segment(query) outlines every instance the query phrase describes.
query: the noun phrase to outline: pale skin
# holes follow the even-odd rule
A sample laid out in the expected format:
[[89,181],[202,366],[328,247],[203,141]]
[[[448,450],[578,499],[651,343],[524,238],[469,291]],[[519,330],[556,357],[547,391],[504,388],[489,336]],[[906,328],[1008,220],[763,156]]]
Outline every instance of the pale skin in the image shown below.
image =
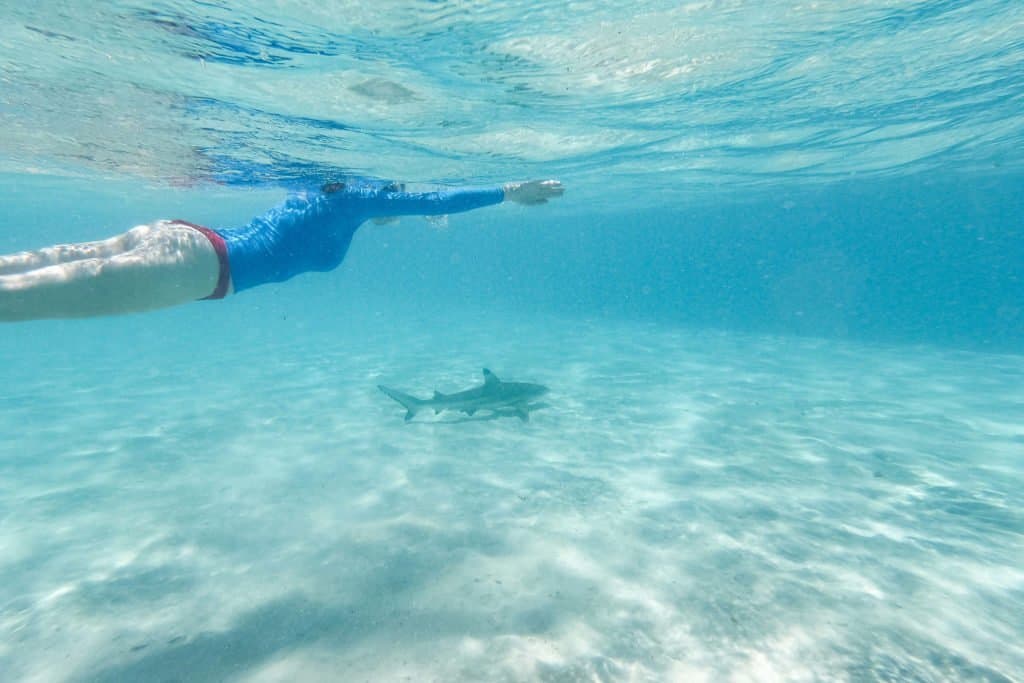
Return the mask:
[[[193,228],[169,221],[159,221],[138,226],[125,233],[101,241],[51,246],[39,250],[0,256],[0,321],[92,317],[140,312],[184,304],[209,296],[216,287],[220,271],[218,255],[207,237]],[[547,180],[504,184],[505,200],[524,205],[539,205],[563,194],[564,188],[559,181]]]

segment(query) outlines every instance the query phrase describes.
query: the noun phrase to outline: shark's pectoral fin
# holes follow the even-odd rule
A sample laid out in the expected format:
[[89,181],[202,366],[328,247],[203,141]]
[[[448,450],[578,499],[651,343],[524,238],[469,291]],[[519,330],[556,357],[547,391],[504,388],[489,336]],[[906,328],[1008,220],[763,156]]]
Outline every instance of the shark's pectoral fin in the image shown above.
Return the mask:
[[468,409],[464,409],[464,411],[467,415],[472,416],[476,413],[476,408],[466,408]]
[[529,421],[529,412],[526,406],[516,406],[515,411],[516,415],[524,422]]

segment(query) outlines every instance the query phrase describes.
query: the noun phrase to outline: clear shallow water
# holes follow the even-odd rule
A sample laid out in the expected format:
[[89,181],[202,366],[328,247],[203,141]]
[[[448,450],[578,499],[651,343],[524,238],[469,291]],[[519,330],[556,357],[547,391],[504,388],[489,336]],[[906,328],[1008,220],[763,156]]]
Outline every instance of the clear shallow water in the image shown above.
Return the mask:
[[[0,27],[0,253],[104,236],[159,217],[181,217],[216,227],[239,224],[279,199],[284,187],[349,169],[425,182],[559,176],[570,189],[562,201],[539,209],[505,206],[452,217],[444,231],[417,219],[361,229],[342,269],[176,310],[114,319],[4,325],[0,342],[0,679],[35,681],[238,680],[1020,680],[1024,674],[1024,522],[1022,508],[1024,293],[1020,136],[1024,26],[1018,2],[645,4],[630,16],[600,3],[339,4],[177,3],[6,7]],[[485,365],[506,378],[545,382],[553,394],[531,421],[440,419],[403,425],[401,409],[374,388],[380,382],[422,395],[471,386]]]

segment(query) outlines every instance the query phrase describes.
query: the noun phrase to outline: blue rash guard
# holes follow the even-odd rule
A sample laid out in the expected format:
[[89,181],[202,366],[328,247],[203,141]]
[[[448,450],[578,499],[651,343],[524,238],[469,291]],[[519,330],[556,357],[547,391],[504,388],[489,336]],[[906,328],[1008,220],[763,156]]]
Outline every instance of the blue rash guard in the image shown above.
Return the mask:
[[370,218],[407,215],[440,215],[462,212],[503,202],[503,188],[466,188],[424,193],[411,193],[376,187],[355,187],[328,193],[318,191],[293,194],[282,203],[242,227],[216,230],[225,242],[233,287],[236,292],[269,282],[280,282],[307,271],[329,271],[338,267],[343,260],[355,232],[362,223]]

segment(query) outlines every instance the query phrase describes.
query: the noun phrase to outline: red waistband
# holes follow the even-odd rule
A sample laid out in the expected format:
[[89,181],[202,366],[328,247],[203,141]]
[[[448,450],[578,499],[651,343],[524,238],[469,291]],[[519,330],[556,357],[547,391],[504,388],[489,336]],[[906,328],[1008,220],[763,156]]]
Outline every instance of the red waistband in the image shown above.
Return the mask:
[[220,235],[211,229],[182,220],[176,218],[173,223],[184,225],[199,231],[207,237],[217,254],[219,263],[219,272],[217,284],[212,294],[200,300],[223,299],[228,292],[230,281],[230,267],[226,243]]

